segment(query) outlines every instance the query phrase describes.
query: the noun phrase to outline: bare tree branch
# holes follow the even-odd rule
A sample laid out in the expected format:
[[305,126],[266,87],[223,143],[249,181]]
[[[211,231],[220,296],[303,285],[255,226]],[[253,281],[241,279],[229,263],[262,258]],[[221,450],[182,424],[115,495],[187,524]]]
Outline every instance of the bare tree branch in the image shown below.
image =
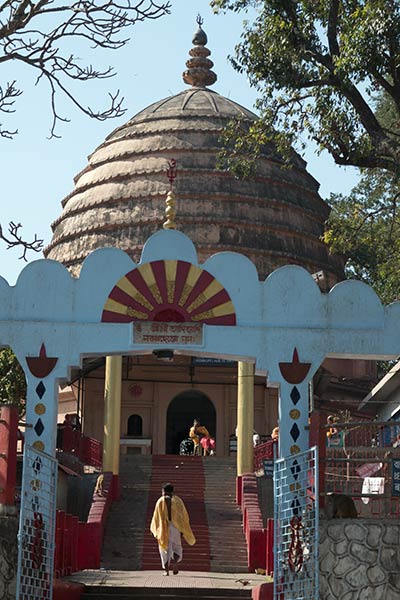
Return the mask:
[[9,236],[4,235],[2,228],[0,224],[0,239],[7,243],[7,249],[17,247],[22,247],[23,251],[22,255],[18,258],[25,260],[27,263],[26,253],[29,251],[40,252],[43,248],[43,240],[38,238],[36,234],[35,235],[33,241],[29,242],[23,239],[19,232],[22,226],[20,223],[16,224],[13,222],[9,222],[8,232]]
[[[92,118],[102,120],[121,116],[124,112],[119,92],[109,93],[110,103],[106,109],[95,109],[85,105],[68,86],[68,82],[72,80],[81,82],[112,77],[115,73],[112,67],[97,68],[90,64],[83,64],[80,58],[66,49],[74,48],[74,42],[79,41],[87,44],[90,50],[97,48],[109,50],[118,50],[129,42],[128,28],[136,23],[149,19],[155,19],[170,13],[170,0],[159,2],[152,0],[76,0],[68,5],[56,0],[4,0],[0,5],[0,63],[15,61],[22,63],[38,71],[38,81],[45,77],[50,87],[50,105],[52,113],[50,137],[56,137],[56,127],[59,121],[69,121],[66,117],[59,114],[56,103],[59,92],[67,96],[77,108]],[[22,93],[13,81],[0,89],[0,113],[15,112],[15,100]],[[18,131],[8,131],[0,125],[0,136],[12,138]]]

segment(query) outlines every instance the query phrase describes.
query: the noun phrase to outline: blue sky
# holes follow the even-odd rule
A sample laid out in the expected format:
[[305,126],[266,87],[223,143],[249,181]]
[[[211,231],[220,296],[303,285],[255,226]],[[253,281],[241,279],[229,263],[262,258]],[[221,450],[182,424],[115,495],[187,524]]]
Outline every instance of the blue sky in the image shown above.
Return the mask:
[[[73,188],[73,177],[86,166],[88,156],[112,130],[152,102],[179,92],[185,87],[181,76],[196,27],[196,16],[199,11],[204,20],[203,28],[208,36],[208,43],[218,80],[212,89],[252,109],[256,96],[255,91],[251,89],[245,77],[236,73],[227,60],[240,36],[244,15],[213,15],[208,0],[172,0],[172,14],[156,21],[140,22],[131,29],[131,42],[122,50],[105,53],[98,52],[87,60],[103,67],[112,64],[118,73],[113,79],[80,86],[78,93],[83,104],[99,104],[103,96],[105,105],[108,91],[121,90],[127,110],[122,119],[100,122],[81,115],[73,105],[59,96],[59,111],[72,122],[58,124],[58,131],[62,139],[48,139],[51,122],[50,97],[45,82],[34,85],[35,75],[19,65],[2,66],[0,84],[15,78],[25,93],[17,100],[17,112],[7,120],[8,128],[19,128],[19,133],[13,141],[0,138],[1,206],[0,221],[4,230],[9,221],[22,222],[25,238],[33,237],[35,232],[48,243],[51,238],[51,223],[61,214],[61,201]],[[332,192],[348,192],[356,181],[356,170],[336,167],[329,156],[316,156],[310,148],[304,156],[308,163],[308,170],[321,183],[320,194],[326,198]],[[18,259],[20,251],[16,249],[6,251],[3,243],[0,247],[0,274],[12,285],[25,264]],[[36,260],[40,256],[30,253],[29,260]],[[79,54],[86,57],[90,54],[81,50]]]

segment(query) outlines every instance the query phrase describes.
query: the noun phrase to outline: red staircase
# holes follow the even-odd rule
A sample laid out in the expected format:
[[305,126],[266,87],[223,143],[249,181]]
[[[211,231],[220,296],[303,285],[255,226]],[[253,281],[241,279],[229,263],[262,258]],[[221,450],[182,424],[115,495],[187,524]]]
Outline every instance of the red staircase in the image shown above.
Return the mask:
[[190,548],[183,539],[183,559],[180,565],[183,570],[209,572],[210,568],[210,547],[207,517],[205,507],[205,481],[202,458],[193,456],[153,455],[152,460],[152,472],[149,491],[146,524],[146,532],[143,543],[142,564],[142,570],[158,570],[162,568],[157,542],[149,531],[151,519],[156,501],[160,497],[162,485],[167,482],[173,484],[175,493],[183,499],[189,514],[191,526],[197,541],[195,545]]

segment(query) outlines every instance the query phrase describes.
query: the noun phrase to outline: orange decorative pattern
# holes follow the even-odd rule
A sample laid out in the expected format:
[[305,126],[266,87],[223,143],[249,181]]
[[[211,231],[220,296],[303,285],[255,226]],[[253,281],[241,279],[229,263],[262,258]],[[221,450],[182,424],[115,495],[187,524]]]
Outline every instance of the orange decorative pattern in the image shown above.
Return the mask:
[[199,322],[211,325],[236,325],[235,309],[229,295],[222,285],[208,272],[188,262],[176,260],[160,260],[145,264],[134,269],[121,278],[111,292],[104,307],[102,315],[102,322],[156,321],[161,322]]

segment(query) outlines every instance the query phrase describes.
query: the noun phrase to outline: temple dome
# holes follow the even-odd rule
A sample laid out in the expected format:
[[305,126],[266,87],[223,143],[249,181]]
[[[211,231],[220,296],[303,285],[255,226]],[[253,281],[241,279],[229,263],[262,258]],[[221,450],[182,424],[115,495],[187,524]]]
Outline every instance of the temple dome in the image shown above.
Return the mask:
[[[97,248],[111,246],[125,250],[135,261],[139,261],[143,246],[149,236],[161,228],[164,220],[165,202],[169,184],[166,172],[169,160],[176,159],[177,173],[174,188],[177,204],[176,227],[191,238],[197,248],[201,262],[216,252],[228,250],[245,254],[255,263],[261,279],[282,264],[299,264],[311,272],[324,271],[329,286],[343,277],[343,260],[332,255],[320,239],[330,209],[318,194],[319,183],[306,171],[306,163],[294,152],[292,168],[282,168],[282,161],[272,152],[265,151],[258,161],[256,176],[241,180],[217,167],[217,157],[221,147],[220,139],[223,129],[232,118],[249,123],[258,118],[255,114],[231,100],[206,87],[215,76],[211,69],[212,63],[205,55],[205,47],[196,45],[194,54],[200,56],[200,63],[187,62],[184,78],[191,82],[191,88],[152,104],[112,132],[89,157],[87,167],[76,176],[74,190],[62,201],[63,211],[53,225],[53,237],[45,252],[46,257],[60,261],[76,276],[86,256]],[[194,40],[198,44],[205,41],[197,31]]]

